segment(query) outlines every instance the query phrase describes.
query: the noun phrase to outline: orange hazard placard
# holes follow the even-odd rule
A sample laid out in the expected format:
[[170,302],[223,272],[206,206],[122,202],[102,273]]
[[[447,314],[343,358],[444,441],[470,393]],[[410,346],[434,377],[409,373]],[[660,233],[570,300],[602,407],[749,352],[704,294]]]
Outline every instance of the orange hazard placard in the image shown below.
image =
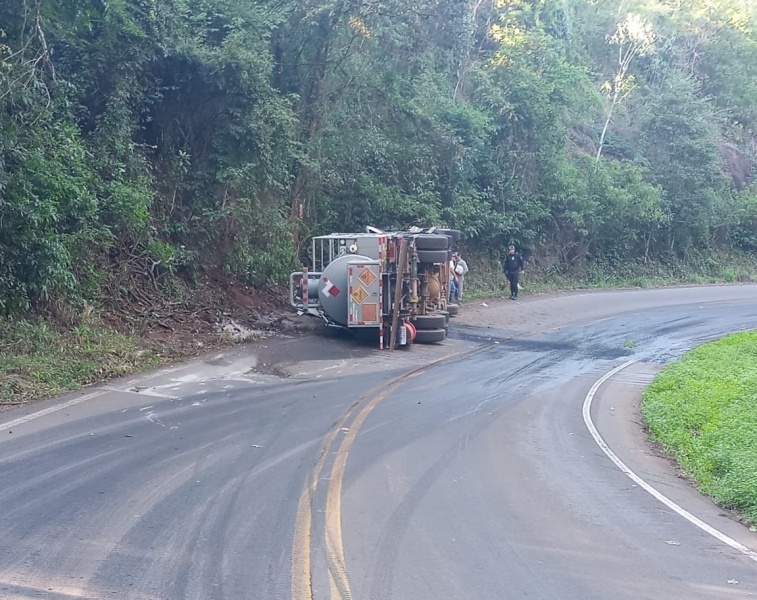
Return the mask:
[[359,286],[352,291],[351,296],[357,304],[361,304],[367,299],[369,295],[367,291]]
[[369,287],[376,281],[377,277],[370,269],[365,269],[357,278],[367,287]]

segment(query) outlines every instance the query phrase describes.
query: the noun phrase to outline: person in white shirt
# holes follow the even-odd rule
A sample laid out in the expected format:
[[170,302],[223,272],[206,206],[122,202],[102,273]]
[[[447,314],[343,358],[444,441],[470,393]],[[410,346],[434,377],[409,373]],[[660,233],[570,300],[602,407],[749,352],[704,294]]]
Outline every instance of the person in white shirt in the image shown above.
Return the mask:
[[462,302],[463,298],[464,284],[465,276],[469,270],[468,266],[465,260],[461,257],[459,253],[454,252],[452,258],[452,263],[454,266],[454,272],[456,276],[456,287],[457,291],[456,298],[458,302]]
[[454,302],[458,294],[458,276],[456,272],[456,267],[455,263],[454,258],[449,262],[449,294],[450,296],[449,301]]

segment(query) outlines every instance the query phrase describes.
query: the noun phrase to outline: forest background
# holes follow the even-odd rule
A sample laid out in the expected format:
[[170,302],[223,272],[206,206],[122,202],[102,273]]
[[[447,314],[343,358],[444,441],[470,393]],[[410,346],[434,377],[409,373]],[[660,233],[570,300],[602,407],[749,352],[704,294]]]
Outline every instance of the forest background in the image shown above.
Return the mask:
[[592,283],[710,275],[728,281],[750,279],[757,249],[757,187],[752,183],[757,147],[757,4],[745,0],[17,0],[0,3],[0,325],[8,348],[19,327],[77,328],[81,340],[83,319],[183,305],[196,290],[210,297],[237,281],[251,295],[281,283],[306,259],[308,235],[376,227],[440,225],[464,231],[463,249],[482,273],[509,242],[524,248],[532,272],[545,279]]

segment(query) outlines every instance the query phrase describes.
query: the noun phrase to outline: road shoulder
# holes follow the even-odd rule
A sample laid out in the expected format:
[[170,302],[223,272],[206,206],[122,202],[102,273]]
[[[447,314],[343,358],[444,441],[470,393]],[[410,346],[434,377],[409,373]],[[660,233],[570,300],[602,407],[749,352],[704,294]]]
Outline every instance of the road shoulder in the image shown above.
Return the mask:
[[[742,524],[734,513],[721,509],[711,499],[697,491],[688,479],[681,475],[674,462],[663,454],[647,437],[640,409],[641,398],[644,390],[659,370],[660,366],[647,363],[635,363],[606,382],[596,395],[592,412],[592,417],[599,433],[610,448],[630,470],[677,505],[729,537],[757,552],[757,534]],[[661,503],[659,508],[675,517],[680,519]]]

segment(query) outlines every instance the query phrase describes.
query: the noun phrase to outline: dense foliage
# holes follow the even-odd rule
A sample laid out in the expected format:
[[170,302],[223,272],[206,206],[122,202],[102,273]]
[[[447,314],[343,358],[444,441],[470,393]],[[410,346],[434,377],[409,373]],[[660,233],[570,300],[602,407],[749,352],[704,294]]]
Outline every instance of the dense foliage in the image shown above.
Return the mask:
[[515,240],[547,267],[578,271],[597,265],[694,259],[718,248],[757,251],[757,196],[751,182],[757,135],[757,8],[747,0],[638,1],[488,0],[5,0],[0,6],[0,316],[109,297],[128,296],[136,279],[159,288],[167,273],[193,280],[208,271],[240,274],[256,285],[279,280],[299,259],[307,235],[374,225],[445,224],[465,231],[468,250],[491,252]]

